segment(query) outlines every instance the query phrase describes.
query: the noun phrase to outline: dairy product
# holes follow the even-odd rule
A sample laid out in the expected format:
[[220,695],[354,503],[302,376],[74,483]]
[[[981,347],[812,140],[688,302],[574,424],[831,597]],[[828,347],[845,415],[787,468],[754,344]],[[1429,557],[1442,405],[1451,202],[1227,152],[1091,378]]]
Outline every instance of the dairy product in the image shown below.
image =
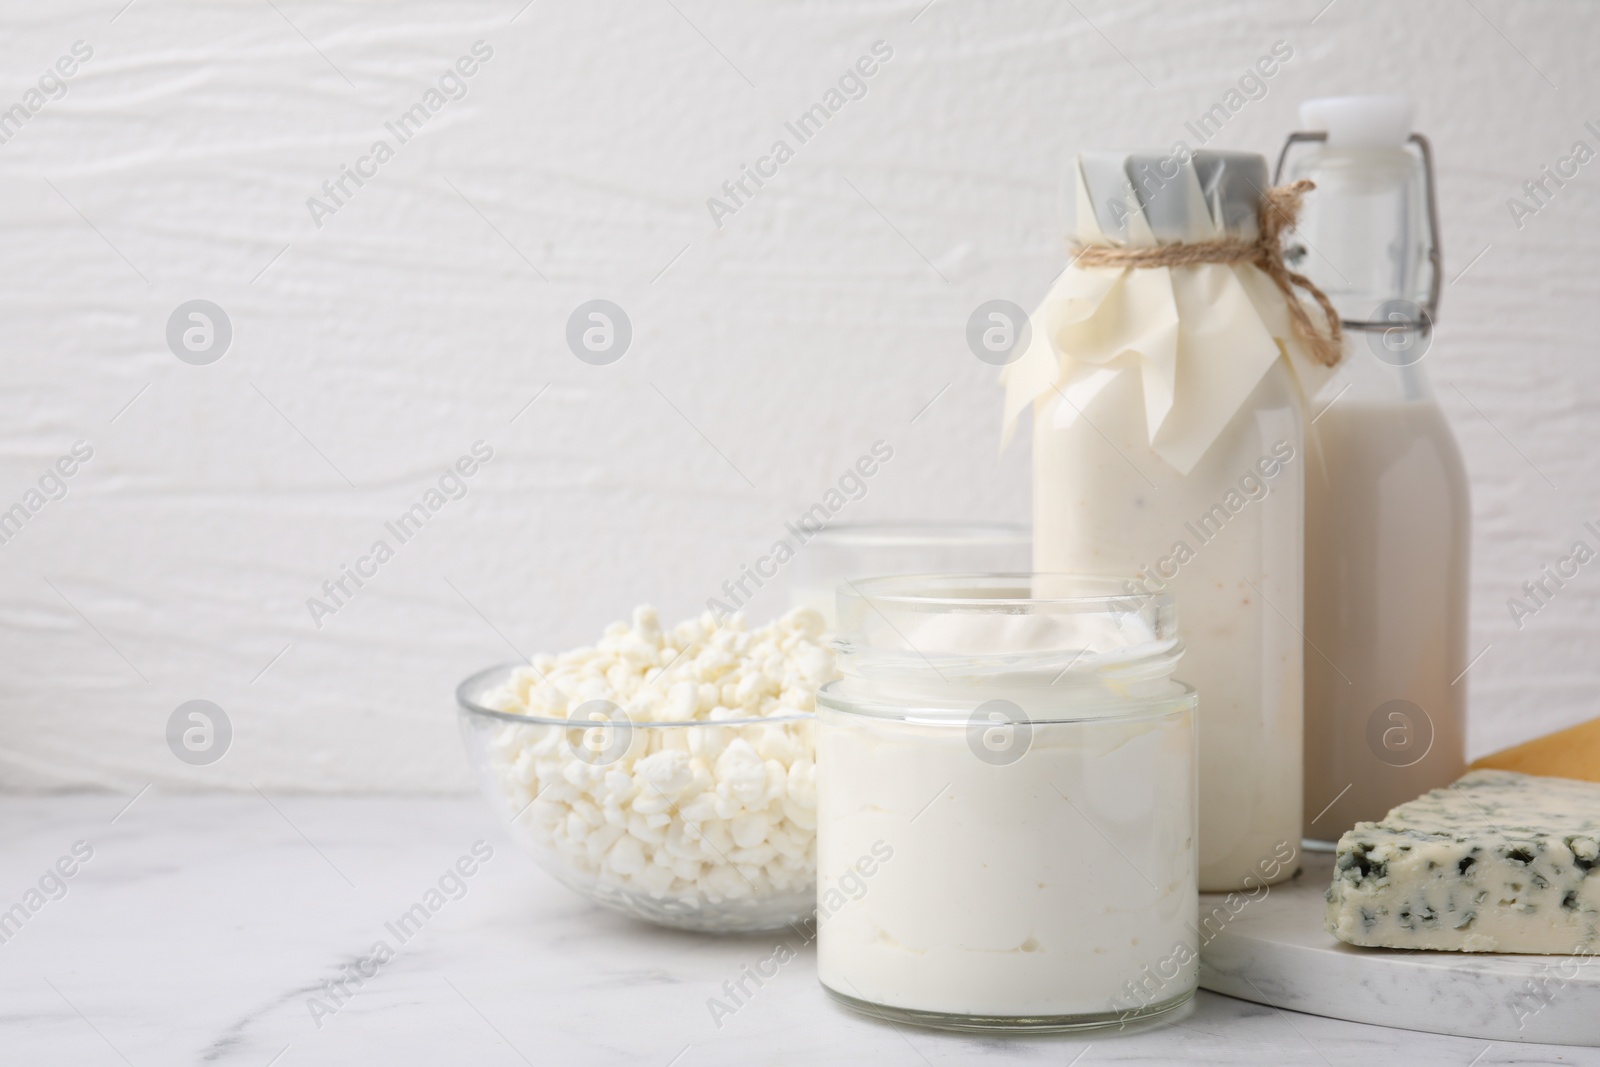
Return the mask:
[[1467,646],[1467,602],[1470,517],[1464,468],[1444,415],[1430,399],[1384,401],[1348,396],[1335,400],[1318,417],[1307,436],[1305,738],[1305,837],[1332,841],[1357,822],[1378,819],[1395,806],[1460,776],[1464,765]]
[[1600,944],[1600,785],[1557,778],[1539,778],[1501,771],[1473,771],[1454,784],[1397,807],[1379,822],[1362,822],[1340,839],[1333,883],[1327,893],[1327,927],[1336,937],[1355,945],[1478,952],[1593,954]]
[[1463,770],[1468,659],[1468,562],[1471,514],[1467,481],[1458,448],[1432,395],[1425,367],[1443,286],[1430,148],[1424,136],[1411,132],[1415,108],[1406,97],[1369,95],[1308,100],[1300,106],[1303,129],[1323,131],[1320,141],[1293,135],[1305,148],[1279,157],[1290,177],[1313,181],[1300,222],[1297,267],[1324,291],[1353,333],[1342,366],[1311,406],[1317,412],[1307,429],[1306,640],[1304,837],[1330,842],[1360,821],[1377,820],[1397,804],[1456,779]]
[[1042,1029],[1113,1025],[1174,1010],[1191,996],[1197,981],[1194,697],[1169,677],[1180,652],[1168,597],[1123,595],[1120,581],[1034,575],[1019,593],[1017,576],[877,579],[840,596],[840,679],[818,692],[818,859],[824,874],[845,869],[876,846],[893,853],[858,893],[819,915],[818,975],[831,994],[877,1015],[960,1029]]
[[[1200,887],[1207,892],[1239,889],[1300,836],[1302,793],[1304,455],[1302,409],[1338,362],[1339,323],[1326,305],[1311,314],[1280,261],[1282,226],[1292,225],[1303,184],[1270,190],[1265,160],[1246,153],[1186,151],[1168,156],[1083,154],[1078,161],[1077,236],[1082,248],[1031,318],[1031,343],[1005,373],[1007,430],[1033,409],[1034,570],[1129,576],[1131,589],[1175,592],[1188,650],[1179,677],[1200,690]],[[1279,864],[1278,881],[1297,869]]]
[[968,743],[966,722],[890,721],[821,709],[818,757],[827,783],[819,798],[821,870],[840,870],[881,840],[893,848],[894,862],[881,867],[864,894],[821,923],[817,975],[829,990],[878,1005],[957,1016],[1004,1017],[1114,1016],[1129,1004],[1147,969],[1169,983],[1153,1004],[1180,998],[1196,983],[1192,719],[1188,712],[1149,719],[1032,726],[1028,751],[1014,764],[994,765],[976,758]]
[[[1131,588],[1139,592],[1168,589],[1176,596],[1187,651],[1178,675],[1200,692],[1200,887],[1203,892],[1236,889],[1283,843],[1300,840],[1301,816],[1303,471],[1300,418],[1286,368],[1280,364],[1269,370],[1244,408],[1186,477],[1154,455],[1145,428],[1140,377],[1129,372],[1118,375],[1079,414],[1062,395],[1047,398],[1034,415],[1034,553],[1036,570],[1136,575]],[[1274,882],[1293,875],[1293,866],[1283,868]]]
[[[552,868],[558,876],[651,917],[689,912],[699,907],[785,896],[810,901],[815,878],[816,772],[813,756],[815,687],[834,676],[833,655],[824,642],[823,621],[815,612],[798,608],[769,625],[749,631],[739,615],[716,625],[708,615],[663,630],[653,609],[640,607],[629,623],[612,624],[595,647],[536,657],[484,700],[494,710],[557,721],[553,724],[504,722],[488,746],[491,769],[518,826],[557,858]],[[584,726],[601,737],[586,736],[565,725],[603,703],[617,710]]]

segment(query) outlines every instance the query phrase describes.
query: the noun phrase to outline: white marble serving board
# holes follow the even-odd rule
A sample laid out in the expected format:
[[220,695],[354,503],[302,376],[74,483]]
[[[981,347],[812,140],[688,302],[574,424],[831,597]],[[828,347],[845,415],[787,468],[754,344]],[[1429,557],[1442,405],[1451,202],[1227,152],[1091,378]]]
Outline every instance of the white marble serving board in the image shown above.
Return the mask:
[[1324,929],[1325,892],[1331,881],[1333,854],[1307,851],[1300,874],[1251,901],[1241,892],[1230,902],[1225,894],[1201,894],[1201,915],[1218,917],[1202,929],[1202,988],[1283,1009],[1360,1022],[1486,1040],[1600,1046],[1600,958],[1486,954],[1360,948],[1342,943]]

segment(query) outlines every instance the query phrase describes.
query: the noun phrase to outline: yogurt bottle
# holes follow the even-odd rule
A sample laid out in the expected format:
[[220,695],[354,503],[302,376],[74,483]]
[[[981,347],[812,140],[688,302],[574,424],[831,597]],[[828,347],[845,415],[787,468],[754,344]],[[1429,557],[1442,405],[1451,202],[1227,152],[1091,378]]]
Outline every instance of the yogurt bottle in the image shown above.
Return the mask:
[[[1199,692],[1199,888],[1225,892],[1290,877],[1296,868],[1273,859],[1294,851],[1301,837],[1305,454],[1303,398],[1328,376],[1292,326],[1284,295],[1261,269],[1248,263],[1201,262],[1183,266],[1067,268],[1034,317],[1028,352],[1006,370],[1008,422],[1033,407],[1034,570],[1132,576],[1130,594],[1173,593],[1183,614],[1187,653],[1179,676]],[[1080,156],[1076,227],[1080,243],[1137,247],[1258,237],[1258,213],[1269,182],[1265,159],[1250,153],[1190,152],[1180,144],[1171,155]]]

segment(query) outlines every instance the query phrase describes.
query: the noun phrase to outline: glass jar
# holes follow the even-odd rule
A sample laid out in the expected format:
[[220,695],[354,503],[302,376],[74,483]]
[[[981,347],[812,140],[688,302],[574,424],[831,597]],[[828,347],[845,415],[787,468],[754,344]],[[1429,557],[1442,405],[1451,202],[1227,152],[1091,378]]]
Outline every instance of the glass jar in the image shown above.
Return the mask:
[[1182,650],[1172,598],[1163,593],[1128,596],[1120,579],[1016,574],[889,577],[845,584],[838,593],[840,678],[818,691],[818,974],[834,998],[876,1017],[957,1030],[1070,1030],[1125,1026],[1170,1017],[1191,1000],[1197,979],[1195,692],[1171,677]]
[[790,607],[807,606],[822,614],[831,627],[834,621],[836,587],[844,580],[907,574],[1001,572],[1026,571],[1031,565],[1031,538],[1026,525],[1002,523],[843,523],[830,525],[816,532],[791,564]]

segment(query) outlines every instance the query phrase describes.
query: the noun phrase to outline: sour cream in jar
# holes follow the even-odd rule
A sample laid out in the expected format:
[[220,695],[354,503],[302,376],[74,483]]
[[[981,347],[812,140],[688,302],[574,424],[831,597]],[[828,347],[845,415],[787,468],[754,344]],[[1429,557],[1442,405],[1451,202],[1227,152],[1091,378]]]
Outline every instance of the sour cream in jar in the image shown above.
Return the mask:
[[839,594],[839,666],[843,677],[818,694],[819,979],[833,997],[870,1015],[958,1030],[1072,1030],[1122,1026],[1175,1015],[1191,1000],[1197,979],[1195,693],[1170,677],[1182,650],[1170,596],[1127,596],[1120,580],[1049,575],[957,575],[875,579],[845,584]]

